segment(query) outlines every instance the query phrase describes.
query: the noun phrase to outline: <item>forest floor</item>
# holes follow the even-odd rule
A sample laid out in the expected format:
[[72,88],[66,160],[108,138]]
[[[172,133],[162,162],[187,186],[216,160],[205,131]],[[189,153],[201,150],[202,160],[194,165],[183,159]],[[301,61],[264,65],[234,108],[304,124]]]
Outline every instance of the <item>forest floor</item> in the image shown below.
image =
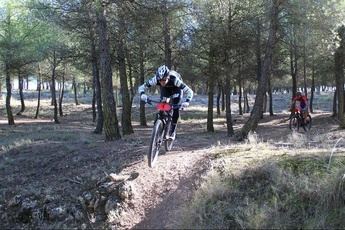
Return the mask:
[[[95,125],[92,121],[91,106],[82,104],[78,106],[68,103],[64,106],[65,115],[60,118],[60,124],[54,124],[51,119],[51,108],[46,100],[42,106],[42,114],[38,120],[32,119],[35,106],[28,103],[25,115],[15,117],[16,126],[8,126],[6,122],[5,110],[1,108],[0,119],[0,228],[26,228],[30,227],[48,229],[71,228],[97,228],[148,229],[176,228],[180,217],[179,211],[192,197],[206,171],[213,167],[214,154],[238,144],[246,144],[232,141],[227,137],[224,116],[214,119],[215,133],[206,133],[206,123],[207,107],[200,105],[192,106],[181,114],[177,137],[173,150],[159,156],[158,161],[154,168],[149,168],[146,157],[149,147],[154,112],[151,107],[147,109],[148,127],[140,127],[137,121],[139,108],[133,108],[133,119],[134,135],[124,136],[120,141],[104,142],[104,136],[91,133]],[[288,148],[294,145],[294,139],[288,127],[288,112],[282,112],[272,116],[265,114],[254,136],[256,141],[269,143],[280,148]],[[345,133],[336,130],[337,125],[329,112],[318,111],[313,114],[312,129],[307,133],[300,131],[298,139],[302,137],[307,140],[302,145],[312,151],[322,142],[329,142],[330,150],[335,143]],[[253,154],[233,157],[233,171],[243,170],[256,162],[258,155]],[[249,115],[234,115],[234,129],[239,129]],[[264,154],[276,155],[275,150]],[[19,108],[14,106],[15,111]]]

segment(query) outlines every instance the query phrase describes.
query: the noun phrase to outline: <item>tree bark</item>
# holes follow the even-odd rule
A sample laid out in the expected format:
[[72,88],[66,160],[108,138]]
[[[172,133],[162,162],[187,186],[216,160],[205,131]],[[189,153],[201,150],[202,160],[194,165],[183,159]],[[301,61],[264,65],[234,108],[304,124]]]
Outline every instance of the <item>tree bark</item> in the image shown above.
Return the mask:
[[[213,119],[213,105],[214,89],[214,85],[212,73],[211,71],[209,78],[208,79],[208,108],[207,125],[207,131],[210,132],[214,132]],[[212,63],[210,63],[210,69],[214,68]]]
[[[141,40],[140,42],[139,47],[139,56],[140,74],[139,78],[140,77],[139,81],[140,85],[144,84],[145,78],[144,61],[144,44]],[[142,102],[139,98],[140,102],[140,125],[143,126],[147,126],[146,116],[145,113],[145,102]]]
[[168,19],[169,13],[167,6],[167,1],[165,0],[163,2],[162,0],[161,10],[163,18],[163,31],[164,45],[165,63],[170,69],[172,66],[172,54],[171,45],[170,30],[169,17]]
[[95,78],[93,75],[92,88],[92,121],[95,122],[96,122],[97,115],[96,112],[96,85]]
[[296,45],[295,36],[294,31],[292,36],[294,36],[293,40],[290,43],[290,68],[292,80],[292,96],[295,96],[297,91],[297,82],[298,64],[297,49]]
[[84,98],[86,96],[87,92],[87,85],[85,80],[84,79],[83,86],[83,92]]
[[222,101],[221,105],[221,109],[224,113],[225,109],[225,94],[224,89],[225,91],[224,86],[221,86],[221,103]]
[[242,101],[242,82],[240,74],[241,74],[241,63],[239,66],[239,70],[237,79],[239,90],[238,95],[238,99],[239,115],[241,115],[242,117],[243,114]]
[[56,52],[54,49],[53,54],[53,62],[51,67],[52,67],[51,85],[52,103],[54,107],[54,121],[56,124],[60,123],[58,119],[58,110],[56,96],[56,89],[55,85],[56,79],[55,81],[56,75],[56,71],[57,63],[56,56]]
[[257,80],[260,81],[262,73],[262,58],[261,39],[261,21],[259,17],[258,16],[256,23],[257,23],[256,26],[257,33],[256,38],[256,52],[257,70]]
[[244,93],[245,105],[245,113],[249,113],[250,111],[250,109],[248,97],[248,91],[247,89]]
[[41,90],[41,83],[42,79],[40,65],[38,62],[38,73],[37,88],[38,93],[37,96],[37,104],[35,116],[34,118],[37,119],[39,114],[40,106]]
[[264,116],[264,112],[265,114],[267,110],[267,93],[265,93],[263,99],[263,107],[262,111],[261,120]]
[[25,110],[24,93],[23,95],[24,81],[23,76],[21,74],[20,70],[18,70],[18,85],[20,97],[21,104],[21,108],[19,112],[18,111],[17,115],[22,115],[22,114]]
[[217,87],[218,85],[217,96],[217,115],[220,116],[221,114],[221,109],[220,105],[221,107],[220,103],[222,88],[220,82],[218,81]]
[[273,116],[274,115],[273,106],[273,97],[272,93],[271,80],[271,74],[268,78],[268,88],[269,104],[269,110],[270,116]]
[[92,22],[94,22],[94,18],[92,17],[91,10],[91,6],[88,6],[88,15],[90,23],[89,24],[90,39],[91,43],[90,49],[91,59],[92,69],[93,81],[95,98],[97,111],[97,118],[96,127],[94,131],[93,132],[97,134],[101,134],[103,130],[103,123],[104,121],[102,104],[101,89],[100,77],[99,72],[99,65],[97,57],[96,42],[96,37],[95,33],[96,29],[96,24]]
[[[338,105],[337,109],[338,109],[337,113],[337,117],[339,121],[339,127],[343,129],[344,127],[345,129],[344,107],[344,60],[345,62],[344,48],[345,48],[342,43],[337,49],[334,55],[335,70],[336,88],[337,93]],[[345,37],[343,38],[344,40],[340,43],[344,42],[345,44]],[[345,26],[344,29],[345,31]]]
[[335,90],[333,97],[333,110],[332,117],[336,117],[337,115],[337,90]]
[[[227,129],[227,133],[228,137],[230,137],[234,135],[233,122],[232,123],[231,105],[231,75],[231,71],[227,71],[226,82],[226,84],[225,89],[226,89],[225,93],[226,103],[225,102],[226,108],[226,117]],[[230,65],[228,68],[231,69]]]
[[127,62],[128,68],[128,75],[129,85],[130,97],[131,103],[132,105],[133,98],[135,94],[133,79],[133,66],[132,64],[130,52],[126,46],[125,47],[125,54]]
[[227,136],[230,137],[234,135],[234,131],[233,127],[231,105],[231,82],[232,64],[230,56],[231,56],[232,42],[231,35],[232,37],[232,9],[230,1],[229,0],[228,19],[228,23],[226,33],[227,37],[226,44],[226,49],[224,49],[224,54],[226,58],[227,65],[226,66],[225,85],[224,89],[225,97],[225,106],[226,116],[227,132]]
[[132,107],[131,103],[130,94],[128,88],[128,82],[126,70],[125,47],[126,26],[123,13],[120,12],[119,28],[119,32],[118,53],[117,57],[119,64],[120,86],[120,90],[122,102],[122,118],[121,122],[123,135],[128,135],[134,133],[133,128],[131,122],[131,107]]
[[100,60],[100,70],[101,86],[101,90],[103,106],[104,123],[104,127],[105,140],[108,141],[117,140],[121,138],[118,122],[116,110],[116,104],[114,98],[112,76],[111,60],[110,53],[110,49],[108,39],[108,35],[106,17],[106,9],[102,6],[98,6],[97,13],[98,34],[99,38]]
[[235,134],[238,140],[242,140],[247,137],[248,133],[253,130],[254,131],[257,127],[259,121],[262,115],[263,107],[263,101],[267,88],[267,84],[269,75],[271,71],[272,61],[273,57],[273,53],[277,40],[278,23],[279,6],[285,0],[273,0],[270,15],[270,27],[268,40],[267,42],[263,64],[262,76],[258,84],[254,106],[250,117],[239,132]]
[[10,77],[10,73],[9,64],[6,63],[5,65],[6,81],[6,87],[7,91],[6,100],[6,107],[8,122],[9,125],[13,125],[15,124],[14,119],[10,102],[11,100],[12,91],[12,87]]
[[75,78],[75,76],[73,76],[72,85],[74,92],[74,96],[75,104],[78,106],[79,105],[78,96],[77,90],[77,86]]
[[307,59],[306,61],[307,57],[306,52],[306,46],[305,41],[304,39],[303,55],[303,75],[304,89],[304,93],[306,97],[308,95],[307,88],[307,83],[306,68],[307,68],[306,65]]
[[312,75],[311,90],[311,94],[309,104],[310,112],[313,113],[313,104],[315,89],[315,66],[313,61],[312,68]]
[[64,67],[64,71],[62,77],[62,81],[60,93],[59,100],[59,113],[60,117],[63,116],[63,111],[62,106],[64,94],[65,80],[65,73],[66,69],[65,68],[67,67]]
[[214,44],[211,43],[214,41],[211,41],[209,53],[209,61],[208,65],[209,71],[208,70],[209,75],[208,78],[208,107],[207,126],[207,131],[210,132],[214,132],[213,119],[213,109],[214,103],[213,99],[214,95],[214,89],[216,80],[214,75],[215,63],[214,59],[215,53],[215,49]]

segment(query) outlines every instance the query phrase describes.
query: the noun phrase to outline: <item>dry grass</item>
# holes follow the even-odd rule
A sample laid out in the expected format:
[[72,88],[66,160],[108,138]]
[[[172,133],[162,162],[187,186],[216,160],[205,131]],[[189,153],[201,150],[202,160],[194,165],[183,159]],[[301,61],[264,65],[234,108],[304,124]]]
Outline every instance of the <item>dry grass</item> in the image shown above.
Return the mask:
[[345,173],[345,156],[338,156],[334,158],[330,169],[327,170],[330,150],[309,151],[299,148],[306,143],[307,139],[294,134],[289,137],[298,142],[292,149],[279,148],[260,141],[255,133],[251,133],[245,145],[229,146],[217,150],[210,170],[204,177],[192,200],[181,210],[181,228],[199,228],[203,229],[216,228],[247,228],[251,229],[276,228],[343,228],[345,224],[345,185]]

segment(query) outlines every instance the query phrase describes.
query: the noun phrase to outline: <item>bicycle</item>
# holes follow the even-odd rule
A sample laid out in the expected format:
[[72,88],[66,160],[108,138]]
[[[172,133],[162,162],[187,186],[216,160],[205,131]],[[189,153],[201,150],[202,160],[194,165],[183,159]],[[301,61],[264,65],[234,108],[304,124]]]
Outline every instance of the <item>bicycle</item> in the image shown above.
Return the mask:
[[[181,109],[181,105],[175,105],[171,104],[169,98],[166,102],[151,100],[153,99],[148,99],[147,103],[152,105],[152,102],[156,103],[157,112],[155,116],[154,124],[151,137],[150,148],[148,154],[148,163],[149,167],[153,167],[158,157],[162,144],[164,144],[165,150],[167,152],[171,150],[173,146],[175,139],[167,138],[167,133],[168,135],[171,127],[173,109],[177,108]],[[176,128],[175,131],[176,133]]]
[[312,125],[312,119],[310,115],[308,113],[307,118],[307,122],[304,122],[304,120],[303,116],[301,112],[298,108],[294,108],[296,109],[291,109],[291,113],[289,119],[289,126],[290,130],[295,131],[299,131],[299,130],[301,126],[304,130],[306,132],[310,130]]

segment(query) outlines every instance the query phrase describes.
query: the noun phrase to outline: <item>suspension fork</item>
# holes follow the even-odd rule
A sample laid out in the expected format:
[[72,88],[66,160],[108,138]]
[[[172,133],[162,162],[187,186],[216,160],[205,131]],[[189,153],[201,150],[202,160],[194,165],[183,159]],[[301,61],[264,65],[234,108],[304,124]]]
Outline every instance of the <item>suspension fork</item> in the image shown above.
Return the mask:
[[167,125],[168,123],[166,115],[165,116],[164,112],[159,112],[157,113],[156,114],[156,118],[155,116],[154,124],[159,120],[161,121],[163,125],[162,130],[160,142],[159,144],[163,144],[161,143],[164,142],[166,138],[167,129]]

